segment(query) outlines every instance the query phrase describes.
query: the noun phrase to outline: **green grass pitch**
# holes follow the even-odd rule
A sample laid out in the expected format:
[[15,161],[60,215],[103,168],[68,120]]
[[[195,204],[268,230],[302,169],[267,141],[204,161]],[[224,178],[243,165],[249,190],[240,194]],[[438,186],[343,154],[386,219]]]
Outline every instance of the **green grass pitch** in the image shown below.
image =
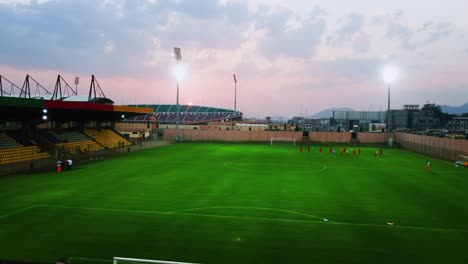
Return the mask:
[[[72,171],[6,177],[0,178],[0,259],[32,260],[52,263],[60,257],[70,258],[71,263],[111,263],[113,256],[205,263],[468,263],[468,170],[448,162],[398,149],[384,149],[383,156],[376,158],[372,155],[376,148],[362,148],[361,155],[345,154],[329,155],[329,146],[323,146],[323,153],[319,154],[318,146],[312,146],[310,153],[304,145],[303,153],[299,152],[299,146],[281,146],[229,144],[183,143],[82,164],[75,162]],[[430,173],[425,169],[428,160],[432,165]]]

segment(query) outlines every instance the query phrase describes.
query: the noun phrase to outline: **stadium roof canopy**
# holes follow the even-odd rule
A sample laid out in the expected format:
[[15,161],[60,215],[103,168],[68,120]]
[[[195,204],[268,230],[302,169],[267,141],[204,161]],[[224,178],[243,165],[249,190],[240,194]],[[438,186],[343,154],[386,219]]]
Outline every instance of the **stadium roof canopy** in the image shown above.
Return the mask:
[[[214,107],[190,105],[179,105],[179,122],[182,124],[202,124],[210,122],[229,121],[238,120],[242,119],[242,113],[238,111]],[[170,124],[176,122],[177,105],[171,104],[157,104],[153,105],[132,105],[132,107],[145,108],[152,108],[154,112],[153,116],[156,115],[158,123],[165,123]],[[134,118],[126,118],[125,121],[136,122],[146,121],[150,119],[152,115],[145,114]]]
[[42,117],[45,113],[50,121],[57,121],[64,122],[85,120],[86,121],[92,120],[99,121],[117,121],[122,119],[122,115],[127,116],[135,116],[143,114],[152,113],[150,109],[106,104],[100,104],[93,102],[72,101],[52,100],[36,99],[0,96],[0,122],[17,121],[28,121],[43,122]]
[[[228,113],[240,115],[242,113],[241,112],[233,110],[205,106],[187,105],[179,105],[179,113]],[[153,105],[131,105],[133,106],[143,108],[153,108],[155,114],[162,113],[176,113],[177,111],[177,105],[173,104],[155,104]]]

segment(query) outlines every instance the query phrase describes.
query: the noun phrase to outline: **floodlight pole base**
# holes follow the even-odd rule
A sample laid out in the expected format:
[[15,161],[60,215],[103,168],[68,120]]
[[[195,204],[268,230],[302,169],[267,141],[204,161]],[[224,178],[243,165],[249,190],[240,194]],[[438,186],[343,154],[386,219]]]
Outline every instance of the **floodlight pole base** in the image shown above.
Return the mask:
[[393,147],[393,138],[392,137],[388,137],[387,139],[387,143],[388,147]]
[[176,129],[180,128],[179,127],[179,82],[177,79],[177,90],[176,107]]

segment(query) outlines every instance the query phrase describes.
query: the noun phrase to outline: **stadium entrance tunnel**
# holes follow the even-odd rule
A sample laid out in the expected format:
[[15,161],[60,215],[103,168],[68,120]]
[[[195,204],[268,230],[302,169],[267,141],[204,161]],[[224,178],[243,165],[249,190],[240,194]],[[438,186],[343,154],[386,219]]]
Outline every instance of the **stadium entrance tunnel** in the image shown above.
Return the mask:
[[288,163],[290,164],[280,163],[256,163],[236,161],[230,161],[223,163],[225,167],[230,169],[242,171],[248,171],[258,173],[273,173],[296,174],[308,174],[320,172],[325,170],[328,168],[325,164],[316,162],[304,163],[296,164]]

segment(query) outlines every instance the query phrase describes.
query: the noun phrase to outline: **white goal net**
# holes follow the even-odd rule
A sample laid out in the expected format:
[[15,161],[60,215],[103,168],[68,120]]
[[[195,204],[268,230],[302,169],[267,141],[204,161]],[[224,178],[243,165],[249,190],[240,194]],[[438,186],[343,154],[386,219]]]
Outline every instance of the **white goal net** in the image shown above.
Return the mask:
[[271,146],[276,145],[291,145],[296,146],[296,142],[295,138],[279,138],[273,137],[275,138],[271,138]]
[[197,263],[182,262],[174,261],[160,260],[140,259],[134,258],[114,257],[113,260],[113,264],[125,264],[144,263],[148,263],[167,264],[195,264]]

